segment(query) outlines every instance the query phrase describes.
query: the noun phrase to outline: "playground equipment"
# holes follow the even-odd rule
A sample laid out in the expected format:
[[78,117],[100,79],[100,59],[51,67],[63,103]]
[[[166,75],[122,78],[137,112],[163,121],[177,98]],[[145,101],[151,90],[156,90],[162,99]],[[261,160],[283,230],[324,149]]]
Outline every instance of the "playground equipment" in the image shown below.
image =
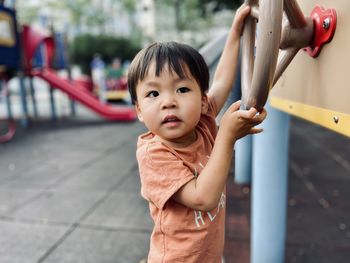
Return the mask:
[[[110,106],[105,104],[100,101],[91,93],[79,84],[75,82],[72,83],[58,76],[50,66],[52,64],[54,45],[52,38],[33,30],[32,28],[25,26],[22,35],[24,43],[28,43],[24,47],[24,57],[26,69],[30,75],[44,79],[55,88],[61,90],[75,100],[81,103],[108,120],[131,121],[136,119],[136,115],[134,109],[129,106]],[[46,52],[46,66],[38,69],[33,69],[32,65],[32,61],[35,51],[40,44],[44,44]]]
[[1,79],[0,92],[0,99],[4,98],[7,104],[8,118],[3,120],[5,128],[0,128],[0,142],[4,142],[10,140],[13,136],[15,132],[15,123],[12,115],[10,97],[7,88],[7,83],[16,73],[19,78],[22,110],[22,115],[21,124],[27,127],[29,120],[29,110],[28,110],[26,89],[24,83],[24,78],[29,76],[30,84],[30,93],[32,101],[34,116],[38,116],[36,104],[34,88],[32,78],[37,77],[46,80],[51,86],[50,92],[51,108],[53,119],[56,119],[53,91],[53,89],[58,89],[66,94],[72,99],[81,103],[107,120],[116,121],[132,121],[136,119],[136,114],[132,106],[128,105],[124,106],[111,106],[99,101],[92,92],[87,81],[83,80],[67,80],[57,75],[53,68],[54,57],[56,54],[56,64],[62,64],[62,57],[57,59],[56,45],[63,45],[63,43],[55,41],[53,34],[44,30],[37,30],[27,25],[21,27],[21,33],[19,33],[17,24],[16,15],[14,10],[3,6],[1,1],[0,6],[0,72]]
[[6,101],[8,118],[6,119],[0,120],[3,128],[0,132],[0,142],[5,142],[11,140],[15,134],[16,128],[13,118],[10,105],[10,99],[7,84],[14,71],[19,67],[20,50],[17,31],[14,29],[18,27],[17,26],[15,16],[15,12],[12,10],[0,5],[0,73],[0,102],[3,98]]
[[[289,1],[261,1],[257,7],[257,0],[247,0],[246,2],[252,6],[251,16],[248,20],[245,26],[243,37],[242,53],[243,53],[242,70],[243,102],[246,108],[253,107],[260,108],[264,106],[268,96],[269,91],[276,82],[297,53],[302,48],[306,48],[311,56],[317,56],[321,50],[322,44],[332,39],[336,26],[336,13],[334,9],[326,10],[317,6],[314,10],[312,16],[305,18],[300,8],[295,0]],[[256,44],[256,54],[254,54],[256,29],[256,24],[259,19]],[[282,30],[283,9],[287,20]],[[325,24],[327,18],[327,29]],[[272,52],[265,52],[269,49]],[[282,52],[278,52],[281,47]]]
[[[350,137],[350,111],[348,82],[350,82],[350,76],[348,72],[348,62],[350,59],[350,54],[347,40],[350,35],[350,30],[349,26],[350,22],[349,15],[350,5],[350,1],[323,1],[324,7],[318,5],[319,1],[313,0],[308,1],[299,1],[301,9],[307,14],[311,14],[315,22],[315,35],[314,40],[315,49],[308,49],[297,54],[284,73],[276,84],[271,93],[270,104],[274,107],[288,113],[305,119],[314,123],[325,127],[348,137]],[[327,39],[329,33],[334,30],[336,31],[330,43],[323,46],[322,51],[317,48],[318,44]],[[317,57],[310,57],[309,55],[316,55],[319,52]],[[336,19],[335,12],[338,14]]]
[[106,65],[99,54],[95,54],[95,55],[90,65],[91,67],[92,82],[95,94],[99,97],[100,101],[104,102],[109,101],[118,101],[125,102],[130,104],[131,102],[130,97],[127,86],[127,78],[124,74],[124,68],[122,68],[121,61],[119,58],[115,58],[110,65]]
[[[258,6],[258,0],[249,0],[245,2],[252,6],[251,16],[245,25],[243,36],[242,55],[242,103],[244,108],[256,107],[260,109],[266,104],[270,89],[277,83],[272,93],[271,104],[280,109],[336,131],[350,137],[350,111],[345,96],[338,95],[346,93],[346,87],[340,83],[338,74],[330,74],[329,62],[333,61],[334,65],[340,70],[345,71],[345,66],[340,68],[335,62],[345,61],[344,52],[329,52],[329,48],[325,46],[326,51],[319,56],[324,45],[332,40],[337,26],[337,17],[336,10],[346,10],[346,4],[329,2],[333,6],[338,8],[327,8],[317,5],[318,1],[309,1],[299,6],[296,0],[260,1]],[[344,50],[346,47],[336,40],[332,50]],[[299,62],[293,63],[288,69],[288,73],[283,76],[282,80],[277,82],[294,58]],[[321,74],[319,65],[326,65],[328,70]],[[303,13],[302,8],[306,10],[304,13],[311,13],[306,18]],[[336,39],[341,39],[343,35],[335,35]],[[257,19],[259,22],[256,30]],[[256,40],[256,53],[255,50],[255,38]],[[302,48],[305,52],[299,52]],[[346,30],[344,27],[339,30]]]
[[[270,94],[270,102],[266,106],[269,113],[267,119],[262,125],[264,132],[245,141],[239,141],[236,146],[236,164],[244,163],[246,167],[239,169],[236,165],[236,181],[248,183],[252,180],[252,204],[251,263],[271,262],[276,263],[284,262],[284,246],[286,234],[287,191],[288,181],[289,116],[286,112],[300,117],[326,127],[346,136],[350,136],[350,110],[347,86],[349,79],[346,63],[350,58],[350,52],[347,46],[347,40],[349,36],[349,20],[350,1],[337,1],[299,0],[300,7],[296,0],[246,0],[251,7],[251,15],[248,19],[244,29],[242,51],[242,100],[243,108],[256,107],[260,110],[265,104]],[[303,14],[311,14],[305,18]]]
[[11,110],[9,104],[9,99],[7,87],[5,81],[3,81],[0,87],[0,102],[2,97],[4,97],[6,101],[9,118],[6,120],[0,120],[3,124],[4,127],[0,128],[0,143],[3,143],[8,141],[12,139],[15,134],[16,130],[16,127],[15,122],[12,118],[12,115]]
[[135,119],[135,113],[130,106],[110,106],[101,102],[83,87],[79,87],[78,83],[73,84],[67,80],[60,78],[53,70],[48,68],[43,68],[45,69],[33,70],[31,71],[32,75],[41,78],[45,80],[53,86],[59,89],[77,101],[88,107],[108,120],[113,120],[111,121],[119,120],[130,121]]

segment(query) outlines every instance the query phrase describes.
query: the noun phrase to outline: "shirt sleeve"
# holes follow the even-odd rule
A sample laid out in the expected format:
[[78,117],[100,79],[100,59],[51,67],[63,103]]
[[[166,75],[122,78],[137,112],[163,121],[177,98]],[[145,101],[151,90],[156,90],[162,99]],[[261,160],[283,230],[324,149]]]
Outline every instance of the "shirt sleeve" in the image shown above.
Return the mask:
[[139,165],[141,182],[141,193],[143,197],[154,204],[157,208],[162,209],[167,201],[185,184],[194,178],[194,176],[190,169],[185,165],[183,161],[163,145],[159,143],[149,143],[146,149],[143,156],[138,156]]

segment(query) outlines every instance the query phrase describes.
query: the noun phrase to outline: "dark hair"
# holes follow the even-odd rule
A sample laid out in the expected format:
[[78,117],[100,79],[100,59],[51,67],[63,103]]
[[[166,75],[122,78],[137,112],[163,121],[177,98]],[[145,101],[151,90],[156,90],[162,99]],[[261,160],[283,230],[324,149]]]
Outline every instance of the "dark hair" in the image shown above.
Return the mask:
[[165,65],[169,66],[169,70],[173,71],[181,78],[186,77],[186,66],[192,76],[198,84],[203,95],[208,90],[209,86],[209,72],[207,64],[199,52],[193,48],[185,44],[175,42],[171,41],[172,42],[156,42],[141,50],[134,58],[129,68],[128,75],[128,86],[131,97],[133,103],[137,102],[136,89],[138,82],[143,80],[147,75],[151,64],[154,60],[156,64],[155,74],[156,76],[160,75]]

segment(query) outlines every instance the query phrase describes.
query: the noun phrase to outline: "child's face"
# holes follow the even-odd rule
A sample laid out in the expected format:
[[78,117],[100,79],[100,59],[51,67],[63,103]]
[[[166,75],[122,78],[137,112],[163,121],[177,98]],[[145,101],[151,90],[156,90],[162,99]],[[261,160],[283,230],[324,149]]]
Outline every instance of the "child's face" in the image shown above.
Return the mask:
[[[195,132],[195,128],[199,121],[201,113],[207,111],[208,104],[206,95],[202,95],[199,85],[192,77],[181,78],[174,72],[169,72],[167,64],[158,78],[155,74],[155,64],[153,63],[150,67],[148,74],[145,79],[139,82],[136,89],[137,98],[136,109],[139,120],[145,124],[148,129],[159,137],[160,139],[177,147],[186,146],[194,142],[196,138]],[[187,69],[186,70],[186,75],[191,76]]]

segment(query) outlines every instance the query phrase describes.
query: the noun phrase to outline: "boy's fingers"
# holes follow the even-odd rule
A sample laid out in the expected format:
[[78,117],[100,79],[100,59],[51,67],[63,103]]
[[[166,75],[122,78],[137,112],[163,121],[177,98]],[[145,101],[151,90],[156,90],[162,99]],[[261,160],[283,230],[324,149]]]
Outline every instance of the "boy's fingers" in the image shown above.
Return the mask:
[[263,108],[263,110],[259,113],[258,117],[262,120],[264,120],[267,116],[267,112],[265,108]]
[[235,112],[236,111],[240,108],[241,102],[241,100],[239,100],[237,101],[232,104],[231,105],[228,110],[231,112]]
[[261,122],[264,120],[265,120],[265,119],[267,115],[267,113],[265,109],[264,109],[259,113],[254,115],[253,118],[254,121]]
[[266,109],[265,111],[264,109],[261,113],[257,114],[252,118],[252,122],[251,123],[255,126],[261,124],[265,119],[267,115]]
[[258,119],[254,119],[250,122],[251,124],[251,125],[255,126],[261,124],[263,120]]
[[237,10],[237,20],[241,21],[242,19],[242,21],[247,17],[250,12],[251,9],[250,6],[246,5],[247,6],[243,6]]
[[250,130],[250,134],[257,134],[262,132],[264,130],[260,128],[253,128]]
[[255,117],[258,112],[255,108],[251,108],[248,110],[241,110],[239,113],[239,117],[245,119],[251,119]]
[[243,7],[241,11],[243,15],[244,14],[245,15],[249,13],[251,9],[249,5],[247,5]]
[[239,35],[241,35],[243,30],[243,22],[250,12],[250,6],[246,4],[244,4],[240,6],[236,11],[235,17],[233,23],[233,28],[235,32]]
[[238,8],[236,12],[239,14],[240,13],[246,13],[247,11],[247,14],[250,10],[250,6],[245,3],[243,4]]

